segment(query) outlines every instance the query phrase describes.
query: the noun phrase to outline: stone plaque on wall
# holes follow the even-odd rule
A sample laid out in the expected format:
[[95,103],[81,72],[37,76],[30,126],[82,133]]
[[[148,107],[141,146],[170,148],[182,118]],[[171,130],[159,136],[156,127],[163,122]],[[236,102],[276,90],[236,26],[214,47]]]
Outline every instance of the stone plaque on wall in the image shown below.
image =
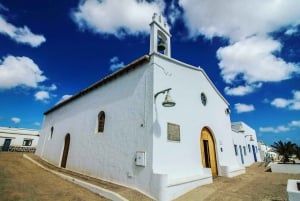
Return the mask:
[[168,129],[167,133],[168,131],[168,136],[167,136],[169,141],[175,141],[180,142],[180,126],[176,124],[170,123],[168,123],[168,128],[166,129]]

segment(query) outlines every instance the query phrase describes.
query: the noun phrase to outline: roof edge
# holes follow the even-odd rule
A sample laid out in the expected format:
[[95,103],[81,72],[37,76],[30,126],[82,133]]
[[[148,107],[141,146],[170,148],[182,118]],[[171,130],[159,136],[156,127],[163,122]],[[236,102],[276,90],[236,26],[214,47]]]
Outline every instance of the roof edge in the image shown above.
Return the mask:
[[161,54],[159,53],[153,52],[150,56],[154,55],[168,60],[172,62],[174,62],[187,68],[193,69],[194,70],[201,71],[210,84],[217,93],[221,98],[228,106],[230,105],[229,103],[221,93],[216,87],[212,81],[211,80],[206,73],[204,69],[199,66],[200,67],[196,67],[191,65],[175,59]]
[[71,102],[95,89],[109,82],[126,73],[127,73],[137,67],[141,64],[149,61],[150,59],[149,55],[145,55],[141,57],[128,64],[115,72],[109,75],[98,81],[86,88],[82,90],[76,94],[72,96],[68,99],[56,105],[43,113],[46,115],[60,108],[70,102]]

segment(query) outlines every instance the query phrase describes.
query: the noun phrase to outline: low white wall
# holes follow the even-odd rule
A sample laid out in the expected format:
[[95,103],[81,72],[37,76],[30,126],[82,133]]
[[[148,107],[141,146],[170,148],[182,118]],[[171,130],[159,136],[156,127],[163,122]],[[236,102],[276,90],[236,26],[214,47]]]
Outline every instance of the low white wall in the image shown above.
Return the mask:
[[237,176],[241,174],[243,174],[247,171],[245,171],[245,167],[241,166],[235,166],[237,167],[229,166],[221,166],[220,168],[221,172],[221,176],[228,177],[233,177]]
[[185,177],[174,179],[173,179],[166,174],[160,174],[154,173],[152,178],[151,180],[152,188],[153,192],[151,193],[156,200],[161,201],[168,201],[173,200],[178,197],[192,190],[193,189],[203,185],[212,183],[213,182],[211,174],[211,170],[207,168],[206,167],[203,173],[203,174],[191,176],[192,177]]
[[300,164],[283,164],[274,163],[270,164],[271,167],[271,171],[275,173],[285,173],[296,174],[300,174]]
[[169,184],[167,188],[167,199],[165,200],[172,200],[202,185],[209,184],[213,182],[211,174],[207,175],[199,175],[192,178],[187,178],[184,180],[177,180],[177,184],[175,180],[174,182]]
[[290,180],[289,178],[287,185],[288,200],[291,201],[299,201],[300,199],[300,192],[297,188],[297,182],[300,182],[300,180]]

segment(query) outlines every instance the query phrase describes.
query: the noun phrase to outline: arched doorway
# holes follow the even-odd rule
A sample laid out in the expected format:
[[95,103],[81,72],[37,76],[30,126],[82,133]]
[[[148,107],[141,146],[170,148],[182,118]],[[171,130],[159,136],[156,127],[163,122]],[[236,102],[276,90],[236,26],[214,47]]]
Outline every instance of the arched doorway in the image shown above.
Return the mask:
[[215,147],[215,143],[212,135],[210,131],[206,128],[204,128],[201,132],[201,136],[200,141],[201,151],[202,163],[203,167],[207,168],[211,168],[212,174],[212,176],[217,176],[218,174],[217,163],[216,158]]
[[69,149],[70,141],[70,134],[67,134],[65,137],[65,141],[64,145],[63,154],[61,162],[61,167],[65,168],[66,166]]

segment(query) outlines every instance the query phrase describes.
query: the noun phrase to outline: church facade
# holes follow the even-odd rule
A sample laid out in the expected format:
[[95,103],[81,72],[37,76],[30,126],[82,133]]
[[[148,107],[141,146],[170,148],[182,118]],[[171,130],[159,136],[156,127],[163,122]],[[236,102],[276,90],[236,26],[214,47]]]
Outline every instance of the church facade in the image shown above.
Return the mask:
[[245,172],[245,166],[255,162],[246,149],[249,159],[241,161],[235,145],[242,147],[240,154],[245,155],[243,147],[253,146],[257,146],[255,131],[245,129],[241,132],[231,124],[229,104],[202,69],[171,58],[171,48],[169,28],[158,15],[154,15],[150,26],[151,30],[150,39],[150,54],[141,57],[119,70],[76,94],[69,99],[55,106],[44,113],[44,121],[36,154],[45,160],[57,166],[137,189],[155,199],[163,201],[173,199],[198,186],[214,182],[212,177],[219,176],[233,177]]

